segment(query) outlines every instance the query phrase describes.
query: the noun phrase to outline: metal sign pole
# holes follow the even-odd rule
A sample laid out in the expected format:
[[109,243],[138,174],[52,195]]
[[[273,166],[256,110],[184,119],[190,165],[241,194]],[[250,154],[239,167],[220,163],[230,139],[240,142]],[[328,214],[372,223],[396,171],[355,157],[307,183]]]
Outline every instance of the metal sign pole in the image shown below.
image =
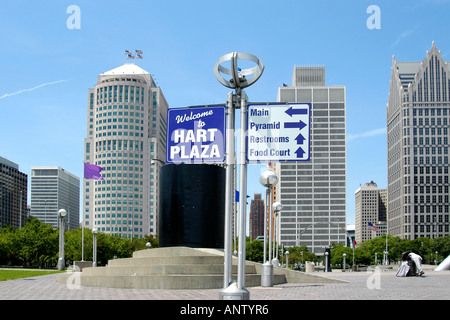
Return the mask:
[[[228,93],[227,110],[227,145],[226,192],[225,224],[224,267],[224,289],[219,292],[220,299],[227,300],[249,300],[249,292],[245,289],[246,221],[247,168],[246,145],[247,109],[247,96],[242,89],[251,85],[259,79],[265,67],[258,58],[250,54],[234,52],[221,57],[214,67],[214,72],[218,81],[225,86],[236,90],[236,95]],[[232,223],[231,214],[233,206],[233,182],[232,178],[235,170],[234,160],[234,127],[235,129],[234,109],[241,107],[241,126],[240,149],[239,153],[240,157],[240,195],[239,197],[240,205],[238,263],[238,281],[230,283],[232,262],[231,249],[231,229]],[[255,63],[255,67],[243,70],[238,67],[238,59],[244,59],[249,60]],[[225,61],[231,61],[231,70],[220,65]],[[224,79],[221,73],[229,75],[233,78],[229,80]],[[240,103],[234,102],[233,98],[240,99]]]
[[242,291],[244,299],[249,295],[248,291],[245,288],[245,269],[246,247],[246,210],[247,178],[247,174],[246,151],[245,147],[246,139],[246,133],[244,129],[246,127],[247,119],[247,108],[246,110],[247,97],[244,91],[241,91],[241,122],[240,145],[240,188],[239,192],[240,210],[240,220],[238,256],[238,289]]
[[234,153],[235,146],[234,145],[235,117],[235,111],[233,103],[233,94],[231,91],[228,95],[226,115],[227,119],[226,145],[226,178],[225,211],[225,223],[224,246],[224,288],[226,288],[230,285],[232,274],[232,230],[233,208],[234,201],[233,200],[234,195],[233,184],[235,168]]

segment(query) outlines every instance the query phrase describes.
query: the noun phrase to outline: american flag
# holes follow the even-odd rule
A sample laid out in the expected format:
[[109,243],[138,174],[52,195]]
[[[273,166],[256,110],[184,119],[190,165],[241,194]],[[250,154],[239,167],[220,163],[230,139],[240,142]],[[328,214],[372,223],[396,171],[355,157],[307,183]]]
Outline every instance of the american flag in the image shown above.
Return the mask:
[[142,54],[144,53],[140,50],[135,50],[136,54]]
[[132,54],[130,51],[126,50],[125,49],[125,54],[130,55]]
[[380,229],[371,223],[369,221],[368,225],[368,229],[371,230],[376,231],[380,231]]
[[142,54],[137,54],[137,58],[139,59],[143,59],[143,58]]

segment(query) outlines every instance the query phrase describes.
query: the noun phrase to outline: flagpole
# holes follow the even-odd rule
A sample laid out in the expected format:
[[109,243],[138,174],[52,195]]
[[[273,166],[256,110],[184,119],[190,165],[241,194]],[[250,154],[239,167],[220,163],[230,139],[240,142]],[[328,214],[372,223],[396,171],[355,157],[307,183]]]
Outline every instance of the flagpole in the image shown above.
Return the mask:
[[84,261],[84,222],[85,224],[84,219],[84,217],[81,218],[83,218],[82,223],[82,254],[81,261]]
[[[104,180],[100,173],[103,169],[102,167],[93,164],[85,163],[84,164],[84,179],[103,180]],[[83,212],[82,229],[82,261],[84,261],[84,229],[85,223],[84,214]]]

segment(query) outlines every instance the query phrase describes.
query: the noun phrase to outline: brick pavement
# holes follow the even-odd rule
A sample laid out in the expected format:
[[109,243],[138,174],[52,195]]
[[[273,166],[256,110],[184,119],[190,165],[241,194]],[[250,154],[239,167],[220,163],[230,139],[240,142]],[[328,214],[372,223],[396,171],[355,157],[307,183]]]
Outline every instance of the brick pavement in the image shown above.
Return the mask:
[[[317,284],[289,284],[277,285],[271,288],[255,287],[249,287],[250,300],[365,300],[450,300],[450,271],[435,272],[428,269],[424,277],[397,278],[394,270],[382,272],[341,272],[323,273],[319,275],[347,281],[343,283]],[[160,290],[138,289],[97,288],[89,287],[69,288],[66,283],[56,283],[56,278],[62,274],[53,274],[44,276],[0,282],[0,300],[192,300],[218,300],[220,289],[196,290]]]

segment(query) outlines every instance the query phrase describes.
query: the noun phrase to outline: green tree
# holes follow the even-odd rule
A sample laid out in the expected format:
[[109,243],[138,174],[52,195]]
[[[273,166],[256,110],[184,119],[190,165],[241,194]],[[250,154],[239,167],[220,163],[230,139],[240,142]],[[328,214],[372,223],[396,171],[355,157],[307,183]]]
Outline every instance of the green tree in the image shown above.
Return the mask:
[[246,247],[246,260],[248,260],[256,262],[262,262],[263,260],[263,251],[264,243],[258,240],[254,240],[252,241],[251,242],[249,238],[247,238]]
[[36,217],[29,217],[25,225],[17,231],[18,258],[25,263],[33,264],[37,264],[40,268],[49,264],[55,264],[58,259],[58,231],[53,229],[51,226],[39,221]]
[[289,265],[291,266],[296,264],[297,263],[305,263],[308,261],[313,262],[317,262],[322,261],[313,253],[309,252],[307,246],[303,245],[305,246],[297,246],[286,248],[285,249],[283,254],[281,258],[282,263],[286,264],[286,251],[289,251]]
[[[345,252],[346,256],[346,268],[349,268],[353,263],[353,249],[349,247],[344,247],[344,245],[339,243],[340,244],[333,244],[332,246],[330,263],[334,266],[343,266],[343,255]],[[355,264],[356,262],[356,257],[357,253],[355,248]]]
[[4,225],[0,230],[0,264],[5,264],[7,265],[11,263],[18,262],[17,259],[18,244],[17,239],[16,229],[9,225]]
[[65,245],[64,249],[65,253],[65,260],[70,262],[82,260],[82,256],[85,261],[92,261],[93,236],[91,229],[87,228],[84,229],[84,256],[83,254],[82,245],[83,231],[81,227],[77,229],[71,230],[65,232]]

